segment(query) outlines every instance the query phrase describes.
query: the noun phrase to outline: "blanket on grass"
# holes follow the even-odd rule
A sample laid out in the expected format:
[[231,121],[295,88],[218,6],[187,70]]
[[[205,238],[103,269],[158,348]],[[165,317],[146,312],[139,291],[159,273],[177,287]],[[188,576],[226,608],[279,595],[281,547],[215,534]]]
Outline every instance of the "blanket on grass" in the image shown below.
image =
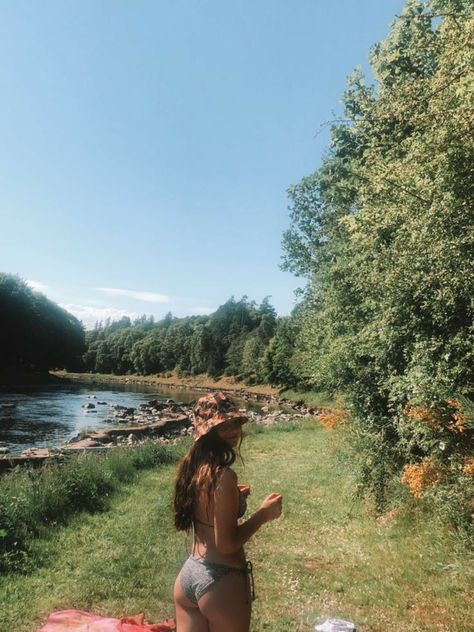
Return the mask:
[[53,613],[49,616],[45,626],[37,630],[37,632],[175,632],[175,621],[168,619],[160,623],[150,624],[146,623],[144,617],[143,613],[136,615],[118,619],[105,617],[77,610],[65,610]]

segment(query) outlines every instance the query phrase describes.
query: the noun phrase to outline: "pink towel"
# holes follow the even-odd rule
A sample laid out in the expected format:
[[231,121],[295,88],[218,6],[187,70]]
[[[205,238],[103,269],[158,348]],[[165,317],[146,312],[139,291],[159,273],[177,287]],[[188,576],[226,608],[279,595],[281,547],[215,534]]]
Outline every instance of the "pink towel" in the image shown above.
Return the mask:
[[77,610],[66,610],[53,613],[49,616],[45,626],[37,630],[37,632],[175,632],[175,622],[172,620],[167,620],[163,622],[154,624],[146,624],[144,621],[144,615],[141,614],[129,617],[123,617],[119,619],[104,617]]

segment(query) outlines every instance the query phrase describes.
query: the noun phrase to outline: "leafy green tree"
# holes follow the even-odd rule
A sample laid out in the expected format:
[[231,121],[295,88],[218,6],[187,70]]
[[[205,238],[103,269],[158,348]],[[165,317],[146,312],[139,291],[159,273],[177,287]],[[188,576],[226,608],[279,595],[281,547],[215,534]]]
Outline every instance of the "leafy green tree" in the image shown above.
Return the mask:
[[[308,279],[298,320],[300,329],[295,342],[296,371],[300,380],[313,387],[345,393],[352,413],[353,427],[362,444],[360,453],[364,479],[382,505],[387,482],[409,464],[435,456],[446,475],[460,464],[451,455],[435,453],[417,431],[417,417],[407,418],[406,411],[417,406],[440,409],[457,394],[474,395],[474,304],[474,207],[474,106],[472,71],[474,64],[474,23],[472,2],[457,1],[422,2],[409,0],[386,40],[373,48],[370,59],[376,84],[368,86],[359,70],[350,77],[344,99],[344,120],[333,123],[331,146],[320,170],[288,191],[292,204],[290,228],[285,235],[286,268]],[[459,440],[458,454],[462,453],[461,445],[472,439],[468,429]]]
[[192,375],[194,375],[206,372],[211,351],[212,342],[209,330],[207,326],[208,317],[201,317],[196,320],[190,342],[189,359],[190,365],[189,369]]
[[[239,345],[241,345],[241,337],[251,331],[258,325],[259,319],[255,303],[244,296],[239,302],[232,297],[212,314],[207,325],[212,343],[208,357],[207,372],[214,377],[225,373],[228,362],[233,363],[233,370],[238,370]],[[232,346],[231,354],[228,358],[228,351]]]
[[296,376],[292,366],[292,360],[295,349],[296,331],[295,317],[282,317],[277,320],[277,326],[275,334],[270,340],[264,352],[262,363],[263,376],[264,381],[276,385],[295,386],[297,382]]

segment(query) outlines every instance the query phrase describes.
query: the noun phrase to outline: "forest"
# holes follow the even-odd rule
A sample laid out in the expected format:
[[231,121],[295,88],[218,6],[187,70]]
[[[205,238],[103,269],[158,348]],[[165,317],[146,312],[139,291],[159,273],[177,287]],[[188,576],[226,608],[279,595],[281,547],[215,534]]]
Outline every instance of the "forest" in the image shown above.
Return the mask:
[[82,354],[85,350],[85,335],[83,326],[75,317],[42,294],[31,289],[26,282],[14,275],[0,272],[0,372],[43,372],[50,369],[61,368],[76,370],[82,368]]
[[222,375],[233,376],[248,383],[295,384],[289,363],[293,350],[295,332],[290,317],[278,317],[267,296],[259,305],[245,296],[236,301],[233,296],[209,316],[174,317],[170,312],[160,321],[144,315],[133,322],[126,315],[117,321],[98,322],[92,330],[85,331],[83,325],[71,314],[40,293],[31,289],[25,281],[13,275],[2,273],[0,277],[1,332],[0,341],[2,352],[0,359],[0,370],[34,372],[58,369],[125,375],[134,373],[142,375],[172,371],[184,376],[206,373],[213,378]]
[[248,383],[263,383],[290,384],[293,380],[289,364],[295,336],[289,317],[278,317],[267,296],[259,306],[245,296],[238,300],[232,297],[209,316],[193,316],[175,319],[170,312],[159,322],[145,316],[132,323],[127,316],[115,322],[98,323],[94,329],[86,333],[87,350],[83,357],[85,370],[94,372],[124,374],[137,373],[143,375],[175,370],[183,376],[205,373],[212,377],[223,375],[234,376]]

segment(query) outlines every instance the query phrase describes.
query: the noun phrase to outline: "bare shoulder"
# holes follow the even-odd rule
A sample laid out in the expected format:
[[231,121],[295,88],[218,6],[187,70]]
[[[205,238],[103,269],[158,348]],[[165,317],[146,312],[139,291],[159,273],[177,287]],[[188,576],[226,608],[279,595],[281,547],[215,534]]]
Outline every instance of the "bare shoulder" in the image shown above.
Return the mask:
[[233,470],[228,467],[224,467],[219,475],[219,479],[218,484],[216,489],[221,488],[219,489],[226,490],[236,488],[237,482],[237,475]]
[[233,521],[235,521],[238,509],[238,497],[237,476],[235,472],[226,466],[221,472],[219,479],[215,489],[214,499],[215,505],[214,503],[215,518],[219,521],[224,516],[226,516]]

